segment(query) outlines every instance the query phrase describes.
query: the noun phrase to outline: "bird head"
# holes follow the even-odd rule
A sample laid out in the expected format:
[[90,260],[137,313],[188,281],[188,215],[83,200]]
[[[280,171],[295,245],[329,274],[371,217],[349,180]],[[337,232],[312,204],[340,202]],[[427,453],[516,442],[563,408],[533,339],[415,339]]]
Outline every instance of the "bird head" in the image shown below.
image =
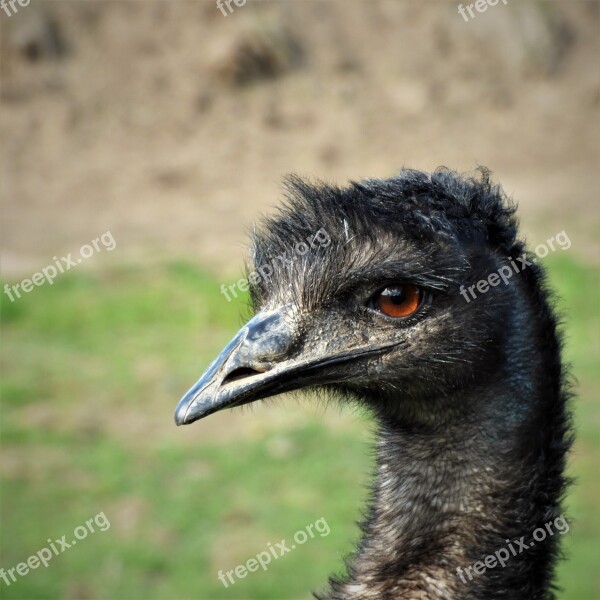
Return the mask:
[[222,409],[238,406],[285,392],[307,388],[325,388],[394,415],[432,414],[432,398],[451,398],[455,391],[475,388],[482,380],[488,381],[500,367],[512,299],[511,286],[499,285],[473,297],[463,293],[523,249],[516,237],[514,211],[499,188],[490,184],[487,171],[468,179],[443,168],[432,173],[404,170],[389,180],[370,179],[341,188],[323,184],[310,184],[292,176],[286,181],[287,200],[276,214],[264,220],[254,233],[248,277],[254,314],[179,402],[174,419],[178,425],[191,423]]

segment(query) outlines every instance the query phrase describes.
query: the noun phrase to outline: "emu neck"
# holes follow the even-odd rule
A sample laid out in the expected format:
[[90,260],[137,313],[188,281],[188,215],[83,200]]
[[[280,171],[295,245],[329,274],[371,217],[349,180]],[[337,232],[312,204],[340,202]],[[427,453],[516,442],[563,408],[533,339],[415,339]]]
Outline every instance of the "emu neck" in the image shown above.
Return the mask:
[[514,390],[507,393],[505,383],[482,394],[453,399],[460,409],[443,423],[431,423],[420,428],[381,418],[375,489],[369,516],[362,526],[364,533],[357,556],[349,563],[349,580],[332,586],[332,599],[394,599],[545,598],[547,564],[553,543],[511,558],[504,567],[497,566],[483,574],[466,573],[463,582],[457,573],[457,566],[464,570],[506,545],[506,540],[527,537],[552,514],[559,515],[554,506],[536,506],[536,482],[547,475],[543,468],[536,474],[523,456],[522,443],[535,412],[521,407],[532,406],[532,400]]

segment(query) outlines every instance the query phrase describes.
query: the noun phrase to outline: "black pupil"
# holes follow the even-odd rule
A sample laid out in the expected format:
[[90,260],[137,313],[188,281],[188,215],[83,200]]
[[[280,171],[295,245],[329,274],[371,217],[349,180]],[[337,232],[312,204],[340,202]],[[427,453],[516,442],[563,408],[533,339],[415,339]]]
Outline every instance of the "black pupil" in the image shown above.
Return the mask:
[[399,287],[394,287],[392,288],[387,288],[382,291],[380,295],[384,296],[395,305],[400,305],[406,301],[406,295],[403,288]]

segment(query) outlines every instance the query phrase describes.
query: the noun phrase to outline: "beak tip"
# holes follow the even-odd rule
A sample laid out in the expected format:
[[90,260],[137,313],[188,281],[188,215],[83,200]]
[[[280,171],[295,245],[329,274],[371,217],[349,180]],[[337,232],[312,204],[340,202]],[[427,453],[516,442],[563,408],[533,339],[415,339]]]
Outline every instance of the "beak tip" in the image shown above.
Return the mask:
[[190,404],[187,398],[182,398],[177,407],[175,413],[174,417],[175,423],[178,426],[184,425],[188,423],[186,419],[190,408]]

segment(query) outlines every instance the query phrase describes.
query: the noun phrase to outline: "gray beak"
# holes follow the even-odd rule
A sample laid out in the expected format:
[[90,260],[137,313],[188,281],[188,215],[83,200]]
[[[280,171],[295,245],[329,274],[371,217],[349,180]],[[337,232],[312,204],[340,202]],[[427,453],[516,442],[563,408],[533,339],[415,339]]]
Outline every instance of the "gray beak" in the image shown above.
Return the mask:
[[285,357],[290,351],[294,341],[294,336],[286,309],[272,312],[261,312],[249,321],[227,345],[194,386],[179,401],[175,414],[176,425],[188,424],[222,409],[241,405],[266,396],[282,391],[281,370],[275,371],[273,361]]
[[285,306],[278,310],[260,312],[245,325],[227,345],[198,381],[180,400],[175,412],[175,421],[177,425],[189,424],[220,410],[243,405],[267,397],[305,387],[347,381],[360,374],[361,368],[351,363],[364,356],[381,354],[397,345],[398,341],[376,346],[360,346],[334,353],[325,353],[319,349],[312,355],[306,348],[307,344],[297,332],[290,306]]

